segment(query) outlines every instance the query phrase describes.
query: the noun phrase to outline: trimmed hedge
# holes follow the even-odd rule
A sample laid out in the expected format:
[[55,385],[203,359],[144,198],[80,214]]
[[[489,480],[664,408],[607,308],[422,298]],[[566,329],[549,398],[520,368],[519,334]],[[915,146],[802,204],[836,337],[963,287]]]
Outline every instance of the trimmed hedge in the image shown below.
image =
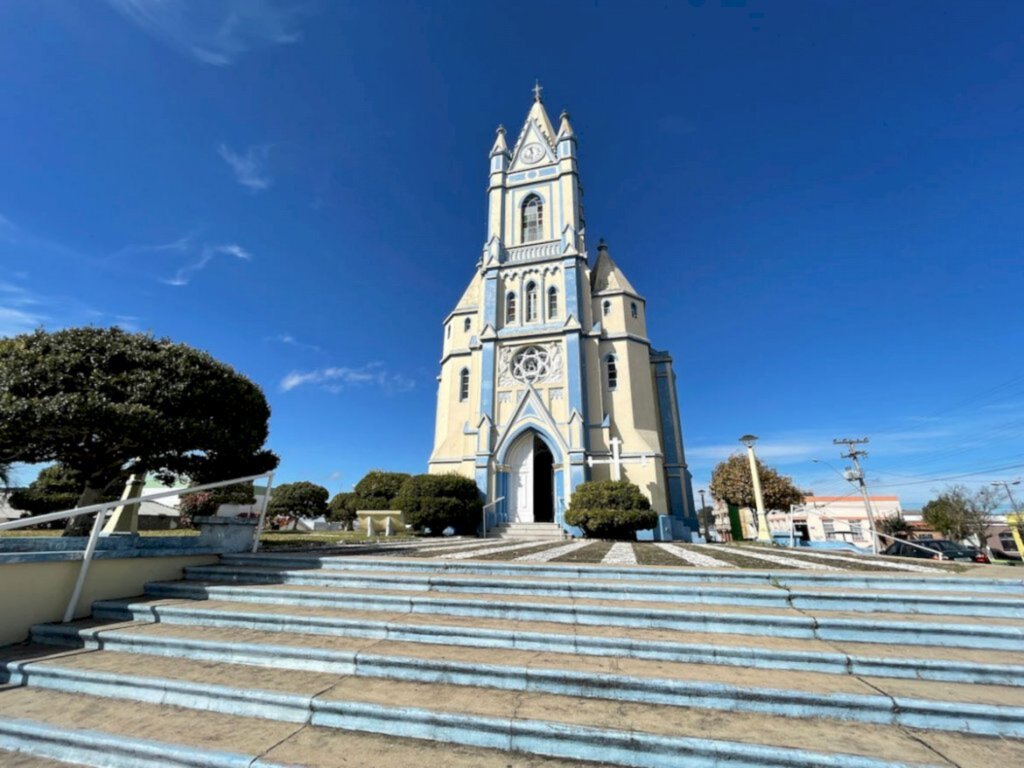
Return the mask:
[[658,514],[650,508],[650,503],[637,486],[627,481],[609,481],[586,482],[577,486],[571,497],[570,505],[565,514],[565,522],[580,527],[587,538],[598,538],[622,540],[634,540],[637,531],[654,528],[657,524]]
[[406,523],[421,533],[429,529],[429,535],[440,536],[444,529],[450,526],[460,535],[474,532],[481,518],[482,502],[479,490],[473,480],[457,474],[423,474],[413,476],[406,480],[390,508],[403,511]]

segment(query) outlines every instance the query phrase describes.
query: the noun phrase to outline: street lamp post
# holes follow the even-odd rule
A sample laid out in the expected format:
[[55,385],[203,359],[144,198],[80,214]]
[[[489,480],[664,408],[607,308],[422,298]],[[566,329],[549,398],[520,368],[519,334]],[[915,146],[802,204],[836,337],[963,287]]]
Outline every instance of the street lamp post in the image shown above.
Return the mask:
[[748,434],[741,437],[739,441],[747,447],[756,507],[758,533],[757,538],[759,542],[770,543],[771,541],[759,475],[753,446],[759,437]]
[[706,541],[710,541],[709,530],[709,524],[706,511],[705,490],[700,488],[699,492],[701,499],[701,510],[700,514],[704,516],[704,532]]

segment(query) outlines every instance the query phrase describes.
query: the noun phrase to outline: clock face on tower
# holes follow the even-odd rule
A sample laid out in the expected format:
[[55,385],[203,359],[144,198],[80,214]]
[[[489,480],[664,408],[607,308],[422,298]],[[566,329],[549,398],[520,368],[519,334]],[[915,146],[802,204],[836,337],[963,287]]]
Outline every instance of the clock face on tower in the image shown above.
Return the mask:
[[543,158],[545,153],[540,144],[534,142],[526,145],[523,149],[520,156],[525,163],[530,164],[534,164]]

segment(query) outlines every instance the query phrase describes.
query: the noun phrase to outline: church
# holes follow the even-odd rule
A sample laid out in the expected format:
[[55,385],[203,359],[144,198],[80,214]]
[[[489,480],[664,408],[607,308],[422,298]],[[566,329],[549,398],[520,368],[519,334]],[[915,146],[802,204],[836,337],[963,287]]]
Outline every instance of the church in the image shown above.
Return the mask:
[[613,260],[608,246],[601,240],[593,264],[589,258],[575,134],[565,111],[556,130],[545,109],[538,84],[526,121],[511,148],[500,125],[490,153],[487,238],[474,276],[454,309],[444,320],[434,446],[429,463],[431,473],[455,472],[475,479],[485,498],[489,527],[516,524],[554,524],[574,536],[582,533],[563,521],[574,487],[587,480],[625,479],[639,486],[660,516],[659,537],[689,540],[698,530],[691,481],[685,459],[672,359],[668,353],[653,348],[647,334],[647,304]]

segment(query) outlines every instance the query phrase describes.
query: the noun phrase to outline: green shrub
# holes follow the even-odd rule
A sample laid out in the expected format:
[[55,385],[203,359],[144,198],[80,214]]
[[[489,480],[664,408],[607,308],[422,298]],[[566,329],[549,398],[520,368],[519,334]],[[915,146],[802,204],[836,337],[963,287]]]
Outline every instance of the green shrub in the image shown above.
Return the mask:
[[371,470],[354,487],[354,493],[361,499],[368,501],[372,499],[375,503],[382,498],[386,500],[382,506],[366,506],[361,502],[359,509],[390,509],[390,503],[399,493],[403,485],[410,477],[408,473]]
[[653,528],[657,525],[658,514],[650,508],[650,503],[637,486],[627,481],[592,481],[578,485],[572,495],[570,505],[565,514],[565,520],[568,524],[580,527],[587,538],[600,538],[624,540],[633,540],[637,531]]
[[481,518],[482,504],[479,490],[473,480],[457,474],[424,474],[413,476],[406,480],[390,508],[403,511],[406,523],[421,532],[428,528],[431,535],[441,535],[444,529],[450,526],[459,534],[467,534],[475,530]]

